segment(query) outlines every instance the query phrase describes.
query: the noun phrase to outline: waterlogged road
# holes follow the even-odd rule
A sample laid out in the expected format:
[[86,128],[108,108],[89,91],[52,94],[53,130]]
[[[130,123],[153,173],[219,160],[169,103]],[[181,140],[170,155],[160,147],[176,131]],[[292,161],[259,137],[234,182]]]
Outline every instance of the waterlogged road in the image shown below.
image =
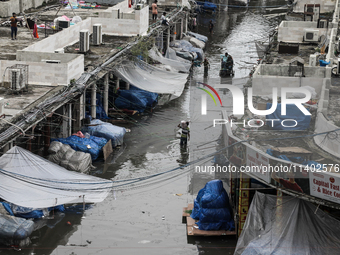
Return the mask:
[[[207,115],[201,116],[201,98],[203,91],[196,88],[196,81],[205,82],[213,86],[220,84],[221,80],[218,76],[220,64],[220,55],[227,51],[234,57],[236,74],[234,78],[223,82],[241,87],[245,84],[250,70],[257,60],[255,50],[254,40],[267,37],[269,31],[276,26],[275,22],[269,22],[262,17],[260,5],[278,5],[278,1],[251,1],[252,8],[247,11],[239,9],[230,9],[214,15],[205,14],[198,17],[198,32],[209,37],[206,54],[211,66],[208,77],[203,80],[203,67],[195,69],[181,97],[157,109],[152,116],[141,119],[137,125],[130,127],[132,131],[125,136],[126,149],[114,163],[108,164],[97,163],[96,175],[105,178],[125,179],[144,176],[169,170],[214,152],[220,147],[218,142],[221,134],[221,126],[213,127],[212,120],[221,118],[221,109],[231,111],[232,100],[228,91],[222,89],[218,90],[224,106],[215,105],[211,98],[207,98]],[[232,254],[237,241],[233,238],[215,239],[213,238],[201,238],[187,241],[186,228],[182,221],[182,208],[193,201],[198,191],[203,188],[206,182],[215,178],[215,174],[204,172],[195,172],[195,166],[212,166],[213,157],[209,157],[189,168],[181,169],[140,187],[137,182],[125,189],[120,187],[110,193],[106,200],[93,206],[87,210],[84,216],[77,214],[68,214],[53,228],[45,227],[33,233],[33,245],[20,251],[1,250],[0,254],[35,254],[76,255],[89,254],[172,254]],[[176,126],[182,120],[190,120],[191,138],[188,151],[180,151],[179,140],[175,138]],[[208,35],[208,20],[213,20],[215,24],[213,36]]]

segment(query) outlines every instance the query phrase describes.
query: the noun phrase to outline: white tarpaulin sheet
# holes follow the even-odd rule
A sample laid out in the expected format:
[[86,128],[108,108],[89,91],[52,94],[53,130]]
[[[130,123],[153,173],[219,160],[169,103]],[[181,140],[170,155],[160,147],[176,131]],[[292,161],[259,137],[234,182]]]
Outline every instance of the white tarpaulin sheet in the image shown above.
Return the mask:
[[165,65],[168,65],[175,69],[175,70],[183,72],[188,73],[191,67],[191,62],[183,59],[185,61],[180,61],[167,58],[163,57],[161,53],[156,49],[158,48],[153,47],[149,52],[149,56],[153,59]]
[[6,153],[0,158],[0,198],[17,205],[32,208],[45,208],[63,204],[78,203],[84,202],[88,203],[102,202],[111,190],[113,183],[112,181],[75,172],[69,171],[60,166],[53,163],[22,148],[15,146]]
[[139,88],[147,91],[156,93],[161,94],[170,94],[174,96],[170,99],[174,99],[182,94],[184,86],[187,81],[187,74],[177,73],[162,70],[154,67],[142,61],[135,60],[137,62],[131,62],[131,61],[123,63],[114,70],[115,75],[127,82]]
[[281,201],[275,196],[256,192],[249,210],[244,227],[238,240],[236,249],[234,255],[284,255],[288,254],[297,255],[328,255],[339,254],[340,246],[340,235],[339,237],[340,222],[311,203],[297,198],[293,198],[289,196],[283,196]]

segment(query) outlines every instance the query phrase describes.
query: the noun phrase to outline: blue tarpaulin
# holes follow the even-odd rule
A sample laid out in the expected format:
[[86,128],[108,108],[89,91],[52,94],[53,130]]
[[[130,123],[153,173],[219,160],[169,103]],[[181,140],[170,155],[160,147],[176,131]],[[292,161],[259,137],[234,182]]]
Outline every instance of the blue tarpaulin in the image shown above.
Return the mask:
[[12,216],[13,216],[30,219],[31,218],[37,219],[41,218],[48,212],[52,210],[56,210],[62,212],[66,211],[63,205],[61,205],[54,207],[48,208],[48,209],[45,213],[43,209],[39,209],[24,207],[5,202],[1,202],[4,207],[8,213]]
[[201,7],[205,10],[209,10],[214,11],[218,8],[217,7],[214,3],[208,2],[207,1],[205,2],[197,1],[197,3],[196,1],[197,5],[203,6]]
[[197,224],[201,230],[227,230],[231,231],[235,229],[234,220],[233,221],[232,210],[229,201],[228,195],[224,188],[221,180],[212,180],[206,184],[204,188],[200,190],[194,202],[194,208],[192,211],[191,218],[198,220]]
[[[277,130],[304,130],[308,129],[310,124],[311,118],[311,116],[304,115],[298,107],[294,104],[287,104],[286,107],[286,115],[281,115],[281,104],[277,104],[277,108],[276,109],[272,114],[266,115],[266,120],[273,119],[279,119],[275,121],[267,121],[267,125],[271,127],[272,129]],[[267,103],[266,109],[270,109],[272,105],[271,103]],[[296,124],[294,121],[290,121],[287,119],[294,119],[297,123],[296,127],[292,127]],[[283,120],[287,120],[282,123],[286,126],[284,126],[281,124]],[[273,128],[272,126],[273,123]]]
[[83,128],[82,131],[84,133],[86,132],[97,137],[103,137],[107,139],[108,141],[111,140],[113,148],[114,147],[124,144],[123,143],[123,138],[126,132],[126,129],[124,128],[113,125],[111,123],[107,123],[96,119],[91,121],[90,126]]
[[73,135],[72,136],[65,138],[63,138],[51,139],[51,142],[56,141],[61,142],[61,143],[70,145],[72,149],[76,150],[77,151],[81,151],[86,153],[90,153],[91,155],[92,160],[96,160],[98,157],[100,152],[107,142],[107,139],[99,137],[94,136],[90,136],[90,138],[81,138],[77,136]]
[[115,101],[115,106],[120,109],[136,110],[140,112],[144,112],[147,107],[152,107],[156,105],[158,100],[158,94],[140,89],[134,86],[130,86],[130,90],[119,90],[119,96]]

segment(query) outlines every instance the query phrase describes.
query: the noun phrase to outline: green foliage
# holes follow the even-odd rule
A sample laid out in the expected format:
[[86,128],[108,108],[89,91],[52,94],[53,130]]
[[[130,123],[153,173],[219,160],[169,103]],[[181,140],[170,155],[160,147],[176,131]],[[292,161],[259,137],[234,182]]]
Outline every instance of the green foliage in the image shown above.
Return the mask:
[[155,42],[154,38],[153,37],[147,38],[141,37],[143,38],[140,38],[138,43],[134,46],[132,47],[130,51],[133,56],[135,57],[142,56],[143,60],[147,62],[148,60],[148,52],[153,46]]
[[71,87],[72,86],[75,85],[76,81],[75,79],[71,79],[70,82]]

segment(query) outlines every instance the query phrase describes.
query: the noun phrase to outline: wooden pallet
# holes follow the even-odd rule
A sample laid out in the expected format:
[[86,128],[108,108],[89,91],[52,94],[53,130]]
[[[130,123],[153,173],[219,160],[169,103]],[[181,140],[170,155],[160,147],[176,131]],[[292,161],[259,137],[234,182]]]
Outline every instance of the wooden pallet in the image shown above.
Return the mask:
[[183,210],[182,219],[182,223],[186,223],[187,227],[187,235],[190,236],[236,236],[236,231],[217,230],[215,231],[207,231],[198,229],[198,227],[196,223],[197,221],[191,218],[190,216],[191,215],[185,212],[185,211],[194,209],[193,208],[193,204],[189,204],[188,207],[184,207]]

